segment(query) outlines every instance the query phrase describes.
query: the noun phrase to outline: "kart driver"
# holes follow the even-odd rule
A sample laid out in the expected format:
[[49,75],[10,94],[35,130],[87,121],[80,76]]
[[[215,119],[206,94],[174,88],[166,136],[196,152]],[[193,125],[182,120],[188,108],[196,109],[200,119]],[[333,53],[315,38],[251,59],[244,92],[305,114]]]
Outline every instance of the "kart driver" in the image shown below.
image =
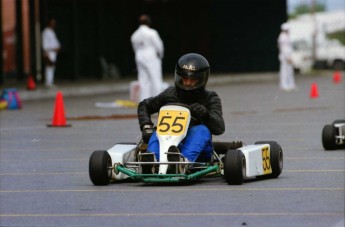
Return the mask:
[[[165,90],[156,96],[145,99],[138,104],[138,119],[144,143],[148,143],[147,152],[153,152],[157,161],[159,161],[159,142],[151,120],[151,115],[158,112],[161,107],[169,103],[181,103],[189,106],[191,114],[191,122],[185,139],[179,144],[178,148],[171,146],[168,152],[180,152],[187,160],[192,162],[197,161],[209,161],[212,155],[213,150],[212,141],[212,135],[219,135],[225,132],[225,126],[222,114],[222,107],[221,100],[217,93],[213,91],[209,91],[205,89],[210,72],[210,67],[208,61],[201,55],[194,53],[189,53],[181,57],[178,61],[175,68],[175,87],[170,87]],[[168,156],[168,161],[179,161],[173,160]],[[145,156],[149,158],[154,156]],[[147,161],[154,161],[152,160],[144,160]]]

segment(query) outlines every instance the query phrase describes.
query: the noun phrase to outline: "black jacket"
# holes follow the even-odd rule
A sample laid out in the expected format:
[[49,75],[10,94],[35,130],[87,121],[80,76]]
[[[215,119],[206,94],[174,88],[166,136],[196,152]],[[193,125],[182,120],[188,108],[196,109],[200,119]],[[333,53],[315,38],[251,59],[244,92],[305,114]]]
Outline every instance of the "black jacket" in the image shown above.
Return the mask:
[[[151,115],[155,113],[159,112],[160,108],[165,105],[169,103],[180,103],[190,105],[194,103],[198,103],[202,105],[207,108],[211,116],[203,122],[209,129],[213,135],[219,135],[225,132],[225,126],[222,114],[222,109],[221,100],[216,92],[212,91],[203,90],[196,95],[192,96],[195,98],[191,99],[189,95],[189,98],[185,98],[177,91],[175,87],[169,87],[157,96],[145,99],[139,103],[138,108],[138,117],[140,128],[147,124],[153,125],[151,119]],[[191,122],[191,126],[196,124],[195,122]]]

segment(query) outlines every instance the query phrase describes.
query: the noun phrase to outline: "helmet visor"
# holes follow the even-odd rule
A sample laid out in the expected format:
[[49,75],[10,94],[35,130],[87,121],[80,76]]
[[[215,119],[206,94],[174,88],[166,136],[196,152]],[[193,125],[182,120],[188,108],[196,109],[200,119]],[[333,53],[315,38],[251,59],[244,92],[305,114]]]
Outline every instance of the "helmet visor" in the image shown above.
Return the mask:
[[181,72],[177,71],[175,74],[175,84],[180,88],[184,90],[192,90],[197,89],[205,85],[206,83],[206,73],[204,72]]

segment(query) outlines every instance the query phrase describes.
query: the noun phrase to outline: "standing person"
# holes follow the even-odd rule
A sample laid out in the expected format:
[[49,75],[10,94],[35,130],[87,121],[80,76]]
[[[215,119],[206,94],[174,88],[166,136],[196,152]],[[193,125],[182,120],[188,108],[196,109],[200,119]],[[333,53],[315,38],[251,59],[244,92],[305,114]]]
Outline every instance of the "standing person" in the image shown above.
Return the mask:
[[138,74],[138,79],[140,87],[140,101],[158,94],[162,91],[163,84],[162,69],[162,60],[164,52],[164,48],[163,43],[157,31],[151,28],[151,18],[147,15],[141,15],[139,18],[139,28],[133,33],[131,37],[131,41],[135,54],[135,58]]
[[296,89],[294,74],[293,63],[291,58],[292,56],[292,50],[293,52],[292,46],[289,35],[289,29],[288,24],[285,23],[281,25],[281,32],[278,38],[279,57],[280,63],[280,73],[279,71],[280,79],[280,88],[284,90],[288,91]]
[[42,39],[43,57],[45,65],[45,84],[47,87],[51,87],[55,86],[54,83],[55,63],[56,63],[57,55],[60,50],[61,46],[59,41],[55,33],[56,21],[55,19],[49,19],[47,26],[43,31],[42,34]]
[[[159,160],[159,142],[151,120],[151,115],[158,112],[161,107],[169,103],[180,103],[188,105],[192,116],[189,128],[186,137],[178,147],[173,146],[169,148],[169,152],[180,152],[187,160],[192,162],[197,161],[210,161],[213,149],[212,142],[212,135],[219,135],[225,132],[225,126],[222,114],[222,107],[221,100],[216,92],[206,90],[206,86],[210,72],[210,67],[208,61],[201,55],[193,53],[189,53],[181,57],[178,61],[175,68],[175,87],[170,87],[165,90],[155,97],[151,97],[140,102],[138,106],[138,119],[144,143],[148,143],[147,151],[154,153],[156,160]],[[146,164],[144,172],[149,173],[152,166]],[[153,156],[144,156],[151,159],[142,161],[153,161]],[[176,161],[171,157],[167,156],[169,161]]]

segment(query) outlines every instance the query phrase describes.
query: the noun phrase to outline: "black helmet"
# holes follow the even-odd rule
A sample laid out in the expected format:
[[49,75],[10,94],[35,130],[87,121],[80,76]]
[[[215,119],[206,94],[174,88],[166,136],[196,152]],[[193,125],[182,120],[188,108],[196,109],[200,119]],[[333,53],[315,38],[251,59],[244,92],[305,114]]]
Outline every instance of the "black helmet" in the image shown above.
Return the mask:
[[[176,65],[175,72],[175,86],[180,89],[187,91],[190,91],[200,89],[204,89],[207,83],[210,72],[210,67],[208,61],[202,56],[198,54],[194,53],[190,53],[182,56],[178,61]],[[186,81],[192,81],[192,83],[187,84],[186,85]]]

